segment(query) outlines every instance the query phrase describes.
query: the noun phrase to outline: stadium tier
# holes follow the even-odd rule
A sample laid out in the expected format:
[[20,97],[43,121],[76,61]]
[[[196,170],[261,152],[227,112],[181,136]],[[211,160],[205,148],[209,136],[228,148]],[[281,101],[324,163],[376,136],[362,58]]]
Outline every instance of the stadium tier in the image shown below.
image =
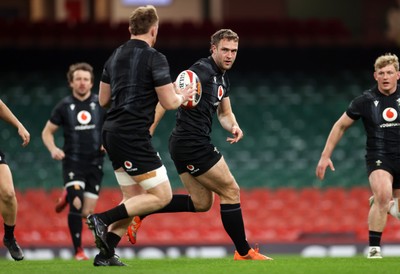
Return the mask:
[[[247,189],[241,191],[242,206],[248,239],[253,243],[265,244],[272,243],[299,242],[315,241],[328,243],[355,242],[367,242],[368,238],[367,224],[369,189],[365,187],[353,187],[346,189],[339,187],[335,187],[323,189],[308,187],[300,189],[289,187],[283,187],[278,189],[260,188]],[[219,220],[219,203],[218,198],[210,211],[205,213],[182,213],[160,214],[148,216],[143,222],[138,234],[138,245],[174,245],[197,244],[231,244]],[[28,248],[32,248],[40,246],[70,246],[70,236],[68,230],[66,214],[67,210],[59,214],[55,213],[54,208],[55,202],[61,193],[61,188],[56,188],[47,191],[35,188],[17,192],[19,202],[18,225],[16,236],[21,246]],[[101,194],[96,211],[102,211],[118,204],[121,198],[120,191],[116,188],[104,188]],[[400,223],[390,216],[384,237],[385,241],[400,241]],[[94,247],[93,237],[90,231],[85,227],[83,234],[83,242],[85,247]],[[126,246],[131,246],[124,238],[119,245]],[[176,189],[175,193],[185,193],[184,190]],[[182,219],[186,224],[182,227]],[[0,226],[0,234],[4,228]]]
[[[328,133],[333,123],[342,113],[351,99],[362,92],[363,88],[371,85],[364,72],[353,72],[345,71],[332,77],[319,74],[309,75],[299,72],[291,73],[291,77],[286,77],[285,72],[277,72],[270,75],[231,75],[232,88],[230,96],[235,114],[245,134],[245,138],[239,143],[231,145],[224,140],[229,134],[214,122],[213,135],[214,143],[225,156],[234,175],[242,188],[263,187],[273,188],[282,187],[290,187],[333,186],[348,187],[367,184],[367,179],[364,167],[364,137],[361,123],[356,124],[341,141],[333,155],[336,172],[327,172],[327,178],[322,184],[315,179],[314,171]],[[50,114],[52,108],[58,100],[70,93],[62,72],[38,72],[20,75],[4,74],[0,78],[1,97],[21,119],[31,133],[32,141],[28,147],[22,148],[18,139],[10,126],[3,123],[0,138],[12,169],[16,171],[14,177],[16,187],[22,189],[35,187],[50,188],[61,186],[61,163],[52,160],[41,139],[41,132]],[[174,188],[182,187],[168,152],[168,137],[174,125],[174,112],[167,113],[157,128],[153,141],[166,166]],[[115,180],[110,163],[106,159],[104,186],[116,186]],[[60,134],[58,144],[62,146]]]

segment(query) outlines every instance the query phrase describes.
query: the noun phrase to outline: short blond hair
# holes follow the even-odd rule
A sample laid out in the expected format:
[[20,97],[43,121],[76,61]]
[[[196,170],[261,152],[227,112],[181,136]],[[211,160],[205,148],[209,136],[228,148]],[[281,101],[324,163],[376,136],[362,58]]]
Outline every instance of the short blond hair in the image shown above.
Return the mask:
[[157,12],[155,7],[151,5],[146,5],[148,6],[144,6],[136,8],[132,13],[129,19],[129,25],[130,33],[134,35],[140,35],[145,34],[149,31],[151,27],[157,23],[158,23],[159,19]]
[[395,54],[387,53],[386,54],[379,56],[376,60],[374,65],[375,71],[376,71],[384,67],[389,65],[393,65],[395,67],[396,71],[399,71],[399,62],[398,58]]

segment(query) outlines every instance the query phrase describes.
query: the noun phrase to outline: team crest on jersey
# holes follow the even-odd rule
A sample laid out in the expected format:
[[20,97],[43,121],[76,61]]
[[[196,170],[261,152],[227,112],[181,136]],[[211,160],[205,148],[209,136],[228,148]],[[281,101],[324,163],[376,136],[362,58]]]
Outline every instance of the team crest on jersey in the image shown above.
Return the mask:
[[224,94],[224,90],[222,86],[220,85],[218,88],[218,92],[217,97],[218,95],[218,100],[221,100]]
[[393,108],[389,107],[384,110],[382,115],[385,121],[390,122],[391,122],[397,119],[398,115],[397,111]]
[[77,118],[78,122],[83,125],[87,125],[91,120],[91,114],[87,111],[83,110],[78,113]]

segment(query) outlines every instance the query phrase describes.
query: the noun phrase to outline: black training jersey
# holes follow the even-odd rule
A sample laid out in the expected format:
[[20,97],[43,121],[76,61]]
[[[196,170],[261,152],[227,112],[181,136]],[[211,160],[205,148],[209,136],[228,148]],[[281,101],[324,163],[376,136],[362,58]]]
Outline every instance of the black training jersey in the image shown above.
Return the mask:
[[103,164],[104,153],[100,150],[102,143],[101,134],[102,126],[104,121],[105,111],[99,104],[97,94],[92,94],[89,98],[84,101],[80,101],[71,95],[64,98],[56,105],[52,112],[50,119],[51,122],[56,125],[63,128],[64,143],[63,148],[66,156],[64,161],[71,161],[80,162],[88,164]]
[[189,68],[197,74],[200,80],[202,87],[202,92],[201,99],[196,107],[192,109],[186,109],[181,107],[177,110],[176,117],[176,125],[172,133],[173,136],[183,139],[193,140],[193,142],[200,142],[209,141],[212,128],[212,120],[222,99],[229,95],[230,85],[229,79],[227,73],[222,72],[215,63],[211,56],[210,57],[200,59]]
[[145,42],[140,40],[132,39],[116,49],[107,61],[104,68],[102,76],[102,81],[111,85],[111,106],[107,113],[107,118],[104,125],[104,130],[116,132],[123,132],[131,134],[148,134],[148,130],[154,120],[155,107],[158,101],[158,99],[155,87],[162,86],[171,83],[169,67],[166,57],[155,49],[151,47]]
[[350,118],[356,120],[361,118],[366,132],[367,138],[366,151],[367,149],[367,159],[371,156],[384,156],[389,157],[392,159],[400,159],[400,99],[399,86],[397,86],[396,92],[388,96],[385,95],[378,91],[377,86],[371,89],[366,91],[360,96],[354,99],[350,104],[346,112]]

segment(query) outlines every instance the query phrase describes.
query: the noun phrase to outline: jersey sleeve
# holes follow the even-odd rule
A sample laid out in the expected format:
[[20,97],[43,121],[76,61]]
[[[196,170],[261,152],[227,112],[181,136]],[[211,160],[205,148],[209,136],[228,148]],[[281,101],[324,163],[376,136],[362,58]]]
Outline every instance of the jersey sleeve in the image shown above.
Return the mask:
[[172,83],[168,61],[164,55],[158,52],[155,52],[153,56],[151,65],[153,78],[155,87],[157,87]]
[[61,101],[55,106],[51,113],[51,115],[49,119],[50,122],[58,126],[62,125],[63,123],[63,118],[62,111],[63,101]]
[[360,96],[351,101],[346,111],[346,113],[351,119],[356,120],[360,119],[361,115],[362,105],[363,100],[361,96]]
[[101,77],[101,81],[105,83],[110,84],[111,80],[110,79],[110,74],[108,70],[110,59],[110,57],[106,62],[103,69]]

